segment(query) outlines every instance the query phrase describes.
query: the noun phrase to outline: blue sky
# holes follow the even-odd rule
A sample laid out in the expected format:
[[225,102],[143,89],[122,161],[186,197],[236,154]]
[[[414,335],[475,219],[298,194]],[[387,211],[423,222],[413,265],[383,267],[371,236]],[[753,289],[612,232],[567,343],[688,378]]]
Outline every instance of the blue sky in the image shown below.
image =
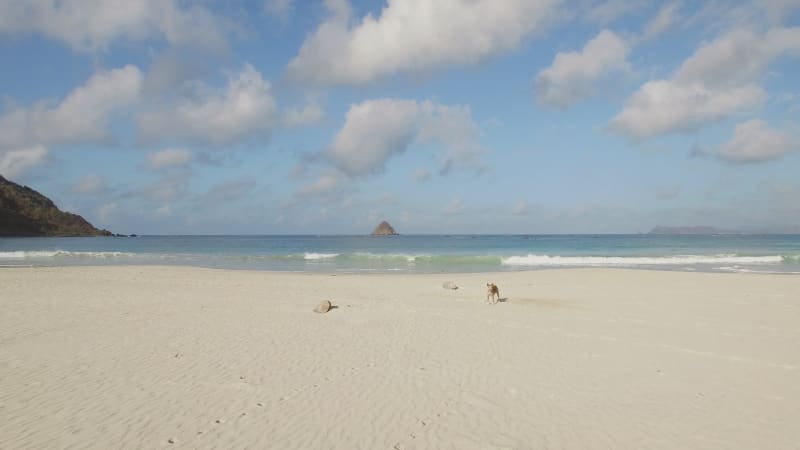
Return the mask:
[[800,226],[800,0],[679,1],[613,0],[416,0],[348,1],[254,0],[250,1],[170,0],[0,0],[0,175],[35,188],[63,207],[117,233],[162,234],[364,233],[386,218],[402,233],[629,233],[647,231],[655,225],[706,225],[751,231],[780,230]]

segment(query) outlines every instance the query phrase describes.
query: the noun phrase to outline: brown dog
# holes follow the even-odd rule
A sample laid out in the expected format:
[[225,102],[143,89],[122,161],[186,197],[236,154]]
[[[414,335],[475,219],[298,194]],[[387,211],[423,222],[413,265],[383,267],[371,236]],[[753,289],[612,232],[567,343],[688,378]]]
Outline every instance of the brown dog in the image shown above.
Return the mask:
[[498,286],[492,283],[487,283],[487,304],[495,304],[499,301],[500,295]]

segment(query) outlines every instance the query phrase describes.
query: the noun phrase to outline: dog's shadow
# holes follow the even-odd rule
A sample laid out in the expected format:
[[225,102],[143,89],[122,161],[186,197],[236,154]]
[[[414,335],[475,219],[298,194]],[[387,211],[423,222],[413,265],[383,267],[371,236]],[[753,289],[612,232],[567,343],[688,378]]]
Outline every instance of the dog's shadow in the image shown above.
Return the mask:
[[504,303],[508,302],[509,298],[507,297],[503,298],[498,298],[498,303]]

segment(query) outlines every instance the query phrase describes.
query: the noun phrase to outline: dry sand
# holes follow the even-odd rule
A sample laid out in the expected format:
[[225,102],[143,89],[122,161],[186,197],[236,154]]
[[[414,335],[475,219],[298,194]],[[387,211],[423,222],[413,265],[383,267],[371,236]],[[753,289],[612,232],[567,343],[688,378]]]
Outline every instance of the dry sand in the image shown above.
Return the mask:
[[[800,445],[800,276],[691,273],[618,270],[561,270],[495,274],[437,275],[341,275],[268,273],[168,267],[0,268],[0,448],[218,448],[339,449],[446,448],[469,449],[797,449]],[[485,305],[485,282],[498,283],[503,301],[496,305]],[[337,307],[324,315],[311,311],[324,298]],[[459,284],[458,291],[441,288],[448,279]]]

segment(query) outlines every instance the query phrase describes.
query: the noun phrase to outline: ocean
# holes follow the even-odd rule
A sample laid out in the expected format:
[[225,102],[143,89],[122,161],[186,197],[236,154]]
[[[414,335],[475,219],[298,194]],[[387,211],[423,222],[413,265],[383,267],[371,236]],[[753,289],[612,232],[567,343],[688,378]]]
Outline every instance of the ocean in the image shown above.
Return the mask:
[[292,235],[90,237],[56,238],[0,238],[0,266],[178,265],[233,269],[312,272],[445,273],[514,271],[555,268],[602,267],[717,272],[743,272],[800,274],[800,235],[405,235],[388,237]]

